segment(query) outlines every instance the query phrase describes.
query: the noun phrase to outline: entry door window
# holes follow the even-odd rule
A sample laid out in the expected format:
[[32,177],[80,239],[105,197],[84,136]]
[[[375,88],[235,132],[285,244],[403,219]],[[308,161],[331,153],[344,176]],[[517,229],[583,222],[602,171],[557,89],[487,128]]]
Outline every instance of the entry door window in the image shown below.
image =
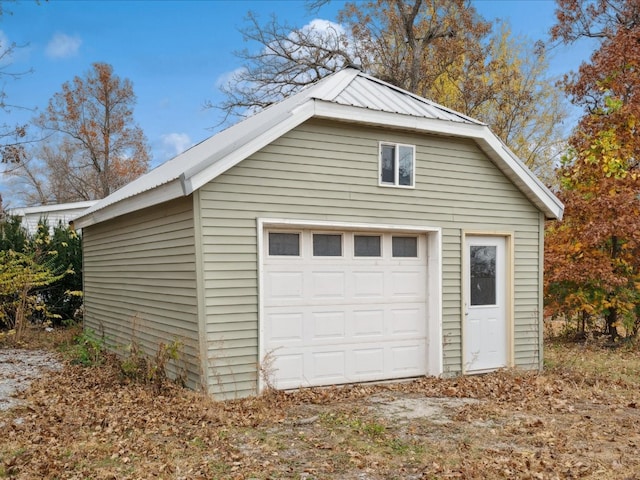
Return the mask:
[[470,302],[471,306],[496,305],[496,270],[497,246],[470,246]]

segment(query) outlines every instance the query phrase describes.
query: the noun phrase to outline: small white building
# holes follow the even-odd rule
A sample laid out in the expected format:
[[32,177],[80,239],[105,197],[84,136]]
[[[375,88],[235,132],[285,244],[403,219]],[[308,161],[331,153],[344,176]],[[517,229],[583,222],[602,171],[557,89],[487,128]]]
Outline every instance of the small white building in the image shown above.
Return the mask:
[[34,234],[37,230],[39,221],[46,218],[51,230],[61,222],[65,225],[77,218],[86,210],[94,205],[98,201],[84,201],[82,202],[77,202],[61,204],[45,205],[30,207],[25,207],[11,208],[7,209],[7,214],[11,216],[17,216],[21,218],[23,227],[27,230],[29,234]]

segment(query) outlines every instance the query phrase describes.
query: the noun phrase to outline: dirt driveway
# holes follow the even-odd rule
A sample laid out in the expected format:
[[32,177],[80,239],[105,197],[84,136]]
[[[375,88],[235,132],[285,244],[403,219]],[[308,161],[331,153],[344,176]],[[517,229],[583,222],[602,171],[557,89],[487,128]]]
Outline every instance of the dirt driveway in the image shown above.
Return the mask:
[[62,364],[57,356],[53,353],[39,350],[9,349],[0,349],[0,410],[7,410],[21,402],[13,396],[18,392],[25,390],[31,383],[35,379],[43,375],[47,371],[62,369]]

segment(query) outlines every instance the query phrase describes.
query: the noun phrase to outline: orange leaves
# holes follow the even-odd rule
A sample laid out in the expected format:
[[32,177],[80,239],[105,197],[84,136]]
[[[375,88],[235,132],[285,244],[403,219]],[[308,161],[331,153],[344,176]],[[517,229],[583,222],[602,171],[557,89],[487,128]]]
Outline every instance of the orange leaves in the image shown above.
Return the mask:
[[[82,77],[75,77],[72,82],[66,82],[50,101],[47,110],[38,119],[38,123],[43,129],[59,134],[50,138],[48,145],[51,155],[42,155],[44,183],[49,185],[50,195],[57,201],[89,200],[103,198],[148,170],[149,154],[146,139],[142,131],[135,123],[133,116],[135,97],[131,82],[115,75],[112,66],[104,63],[94,63],[91,70]],[[55,178],[55,182],[47,181]]]
[[569,318],[577,314],[586,314],[598,317],[604,315],[611,319],[609,327],[614,327],[618,313],[634,324],[634,304],[640,301],[640,294],[635,287],[635,282],[640,280],[640,218],[639,180],[635,170],[635,158],[632,154],[634,147],[626,143],[626,136],[612,126],[601,131],[583,132],[574,134],[574,149],[564,159],[559,172],[562,188],[559,195],[565,204],[565,216],[562,222],[552,222],[547,225],[545,252],[545,292],[546,312],[555,315],[564,314]]

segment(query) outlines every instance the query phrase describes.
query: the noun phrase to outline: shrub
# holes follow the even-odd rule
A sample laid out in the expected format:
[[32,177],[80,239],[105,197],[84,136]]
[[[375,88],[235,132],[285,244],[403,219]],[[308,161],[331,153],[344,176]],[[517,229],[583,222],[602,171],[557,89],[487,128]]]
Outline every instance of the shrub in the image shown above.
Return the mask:
[[0,223],[0,251],[3,261],[0,272],[2,285],[0,289],[0,329],[13,331],[17,327],[23,328],[28,322],[35,323],[60,324],[65,320],[73,318],[82,305],[82,263],[81,240],[77,233],[61,223],[54,227],[52,235],[47,220],[41,219],[36,233],[31,237],[21,225],[20,217],[9,217]]
[[15,339],[19,341],[29,320],[33,320],[34,314],[44,322],[50,321],[55,315],[48,310],[38,290],[60,280],[66,272],[56,273],[49,262],[36,261],[36,255],[16,252],[9,250],[0,252],[0,325],[15,335]]

